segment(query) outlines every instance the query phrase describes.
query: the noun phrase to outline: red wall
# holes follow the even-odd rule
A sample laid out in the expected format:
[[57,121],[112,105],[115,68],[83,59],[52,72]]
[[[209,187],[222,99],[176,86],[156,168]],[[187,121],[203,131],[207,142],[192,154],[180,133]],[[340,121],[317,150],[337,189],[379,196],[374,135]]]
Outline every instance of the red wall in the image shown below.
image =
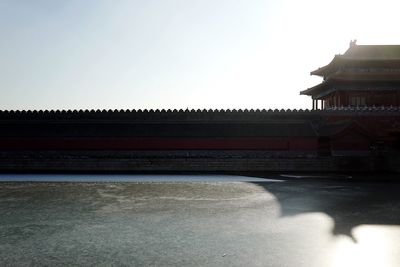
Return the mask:
[[6,138],[0,139],[0,149],[3,150],[186,150],[205,149],[224,150],[222,149],[232,150],[236,149],[241,150],[316,150],[318,146],[317,138],[303,138],[299,137],[295,138],[269,137],[260,138],[245,137],[241,138],[73,138],[65,138],[61,139],[49,138]]
[[365,151],[370,150],[371,142],[368,137],[362,135],[357,133],[347,133],[331,140],[331,148],[333,151],[338,150],[348,150],[361,151]]

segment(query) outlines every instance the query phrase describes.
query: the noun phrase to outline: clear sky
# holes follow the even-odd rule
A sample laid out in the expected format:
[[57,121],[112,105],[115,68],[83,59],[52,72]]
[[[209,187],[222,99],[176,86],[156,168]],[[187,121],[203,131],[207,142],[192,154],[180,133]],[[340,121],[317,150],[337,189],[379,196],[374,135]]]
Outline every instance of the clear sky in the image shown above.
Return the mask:
[[0,0],[0,109],[77,109],[202,108],[310,108],[311,100],[306,96],[300,96],[299,92],[320,82],[321,78],[309,76],[310,71],[327,64],[335,54],[345,53],[351,39],[357,39],[359,44],[400,44],[400,1],[337,0],[333,1],[311,0],[82,0]]

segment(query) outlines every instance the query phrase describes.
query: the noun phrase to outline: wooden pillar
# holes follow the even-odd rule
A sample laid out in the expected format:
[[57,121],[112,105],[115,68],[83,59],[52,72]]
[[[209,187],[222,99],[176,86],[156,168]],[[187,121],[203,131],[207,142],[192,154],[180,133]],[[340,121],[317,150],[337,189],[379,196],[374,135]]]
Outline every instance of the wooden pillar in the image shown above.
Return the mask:
[[366,106],[372,106],[372,92],[370,89],[367,94],[366,101]]
[[315,108],[315,101],[316,100],[312,99],[312,110],[316,109]]
[[400,93],[398,90],[396,93],[397,97],[396,98],[397,102],[396,100],[396,106],[399,107],[400,105]]
[[321,110],[324,110],[324,100],[321,100]]
[[314,100],[316,101],[316,110],[318,110],[318,100]]
[[347,93],[343,92],[342,91],[341,98],[341,102],[343,106],[348,106],[349,104],[349,95]]

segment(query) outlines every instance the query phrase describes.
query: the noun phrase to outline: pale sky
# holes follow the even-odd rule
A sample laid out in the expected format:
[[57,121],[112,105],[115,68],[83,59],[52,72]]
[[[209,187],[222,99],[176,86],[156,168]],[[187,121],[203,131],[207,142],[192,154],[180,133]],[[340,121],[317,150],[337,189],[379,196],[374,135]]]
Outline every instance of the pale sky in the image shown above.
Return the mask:
[[337,0],[333,1],[311,0],[139,0],[0,0],[0,109],[163,109],[195,109],[246,108],[251,109],[286,108],[310,108],[311,100],[306,96],[300,96],[299,92],[320,82],[322,78],[310,76],[309,72],[329,63],[334,55],[345,53],[351,39],[357,39],[359,44],[400,44],[400,1]]

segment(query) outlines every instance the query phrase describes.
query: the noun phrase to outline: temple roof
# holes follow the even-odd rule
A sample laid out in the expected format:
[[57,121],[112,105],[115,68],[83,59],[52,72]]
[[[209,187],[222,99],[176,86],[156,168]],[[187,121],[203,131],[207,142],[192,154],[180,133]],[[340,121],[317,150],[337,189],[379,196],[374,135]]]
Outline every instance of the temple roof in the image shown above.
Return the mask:
[[357,59],[378,60],[387,60],[400,59],[400,45],[357,45],[355,44],[350,46],[350,48],[346,51],[342,57],[350,59]]
[[336,55],[331,62],[327,65],[311,72],[311,75],[325,76],[329,73],[336,70],[340,66],[346,65],[355,66],[362,66],[385,67],[383,66],[392,67],[400,67],[400,45],[357,45],[352,42],[349,48],[343,55]]
[[[309,95],[316,99],[324,96],[338,89],[338,85],[342,85],[342,89],[350,90],[363,88],[366,89],[373,85],[375,89],[391,90],[395,87],[400,89],[400,45],[358,45],[352,41],[348,50],[342,55],[336,55],[329,64],[311,72],[311,75],[324,76],[324,82],[313,87],[307,89],[300,92],[301,95]],[[355,88],[360,84],[361,88]]]
[[386,91],[399,90],[396,88],[400,88],[400,80],[396,78],[390,79],[391,78],[385,79],[371,79],[371,77],[363,76],[359,77],[353,76],[342,76],[330,78],[317,85],[307,89],[300,92],[301,95],[308,95],[313,97],[313,99],[318,99],[322,97],[326,96],[333,92],[342,90],[349,91],[360,91],[371,90],[368,88],[372,88],[376,91]]

